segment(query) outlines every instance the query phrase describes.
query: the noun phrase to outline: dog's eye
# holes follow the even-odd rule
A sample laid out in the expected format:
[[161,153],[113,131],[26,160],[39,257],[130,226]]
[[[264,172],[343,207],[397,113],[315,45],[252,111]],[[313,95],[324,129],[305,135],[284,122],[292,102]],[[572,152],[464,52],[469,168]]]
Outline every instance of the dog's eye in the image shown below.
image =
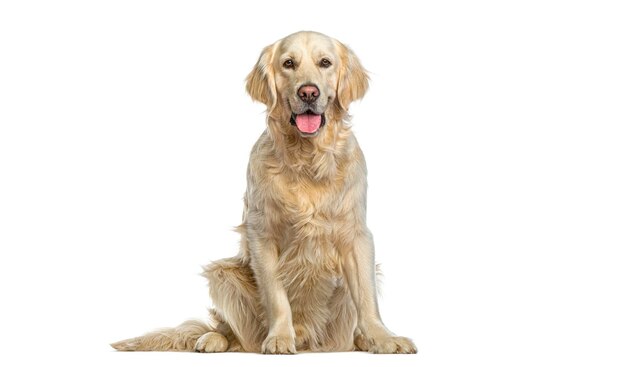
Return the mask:
[[320,67],[327,68],[331,66],[332,64],[329,59],[324,58],[319,62]]
[[292,59],[287,59],[289,60],[284,61],[283,66],[284,68],[288,69],[292,69],[296,66],[295,65]]

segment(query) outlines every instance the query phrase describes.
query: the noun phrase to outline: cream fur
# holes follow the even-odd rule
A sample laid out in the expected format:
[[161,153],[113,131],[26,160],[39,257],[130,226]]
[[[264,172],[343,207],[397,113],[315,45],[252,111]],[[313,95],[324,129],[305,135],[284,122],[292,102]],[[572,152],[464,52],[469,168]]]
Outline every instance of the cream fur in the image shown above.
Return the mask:
[[[286,354],[298,351],[349,351],[357,349],[378,353],[415,353],[416,349],[410,339],[393,335],[381,322],[376,297],[376,274],[372,236],[366,225],[366,167],[363,155],[347,121],[349,103],[364,96],[368,86],[368,77],[354,53],[338,41],[315,32],[298,32],[265,48],[247,80],[247,91],[254,99],[268,105],[267,129],[252,149],[248,169],[243,222],[238,228],[241,238],[241,247],[238,256],[213,262],[204,269],[214,306],[210,325],[191,320],[173,329],[165,329],[139,337],[112,344],[117,350],[196,350],[202,352],[241,351]],[[315,108],[323,109],[327,122],[315,137],[304,137],[288,122],[292,112],[302,104],[297,95],[297,88],[304,83],[314,83],[319,87],[320,95]],[[283,67],[284,58],[292,58],[297,66],[289,70]],[[329,59],[332,65],[323,69],[319,66],[320,57]]]

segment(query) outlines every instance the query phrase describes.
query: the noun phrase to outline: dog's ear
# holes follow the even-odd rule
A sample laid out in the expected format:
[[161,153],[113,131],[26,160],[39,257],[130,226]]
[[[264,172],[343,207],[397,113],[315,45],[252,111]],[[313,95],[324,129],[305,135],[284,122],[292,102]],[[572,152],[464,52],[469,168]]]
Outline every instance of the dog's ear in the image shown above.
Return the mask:
[[353,51],[341,43],[336,41],[340,57],[341,63],[339,74],[337,90],[337,99],[341,108],[347,112],[350,103],[363,97],[368,89],[369,83],[369,78],[366,71]]
[[276,102],[276,89],[274,77],[274,73],[272,63],[275,45],[271,45],[264,48],[256,64],[247,77],[246,82],[246,90],[253,100],[263,103],[271,110]]

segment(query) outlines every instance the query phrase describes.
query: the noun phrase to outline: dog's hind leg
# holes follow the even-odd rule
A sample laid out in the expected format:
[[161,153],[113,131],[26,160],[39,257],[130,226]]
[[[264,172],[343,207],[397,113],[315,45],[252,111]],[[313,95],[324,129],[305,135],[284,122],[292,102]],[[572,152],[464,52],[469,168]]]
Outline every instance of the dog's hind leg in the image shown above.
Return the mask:
[[208,279],[210,294],[215,308],[211,311],[214,319],[217,323],[216,332],[228,341],[228,351],[260,352],[262,342],[267,333],[267,327],[259,300],[256,284],[251,268],[239,256],[216,261],[205,267],[203,275]]
[[173,328],[163,328],[138,337],[124,340],[111,344],[116,349],[122,351],[185,351],[214,352],[237,351],[260,352],[262,343],[267,331],[258,299],[255,281],[250,268],[239,258],[230,258],[217,261],[206,267],[203,274],[209,281],[210,292],[215,308],[211,310],[211,322],[207,323],[196,320],[191,320]]

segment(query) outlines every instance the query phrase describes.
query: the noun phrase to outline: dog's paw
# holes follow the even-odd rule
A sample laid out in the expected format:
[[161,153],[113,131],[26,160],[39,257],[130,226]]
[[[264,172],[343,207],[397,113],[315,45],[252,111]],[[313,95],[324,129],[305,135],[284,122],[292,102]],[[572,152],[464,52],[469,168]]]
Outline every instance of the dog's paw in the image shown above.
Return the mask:
[[370,349],[370,345],[368,341],[362,334],[359,334],[354,337],[355,350],[360,351],[367,351]]
[[292,354],[296,353],[295,341],[293,337],[289,336],[277,335],[269,335],[265,340],[262,345],[262,353],[267,354]]
[[369,340],[369,352],[376,354],[413,354],[417,353],[417,349],[413,342],[409,338],[403,337],[391,336],[386,337],[373,339]]
[[213,353],[216,352],[225,352],[228,347],[228,341],[225,336],[216,332],[208,332],[200,337],[197,341],[195,345],[195,350],[199,352]]

